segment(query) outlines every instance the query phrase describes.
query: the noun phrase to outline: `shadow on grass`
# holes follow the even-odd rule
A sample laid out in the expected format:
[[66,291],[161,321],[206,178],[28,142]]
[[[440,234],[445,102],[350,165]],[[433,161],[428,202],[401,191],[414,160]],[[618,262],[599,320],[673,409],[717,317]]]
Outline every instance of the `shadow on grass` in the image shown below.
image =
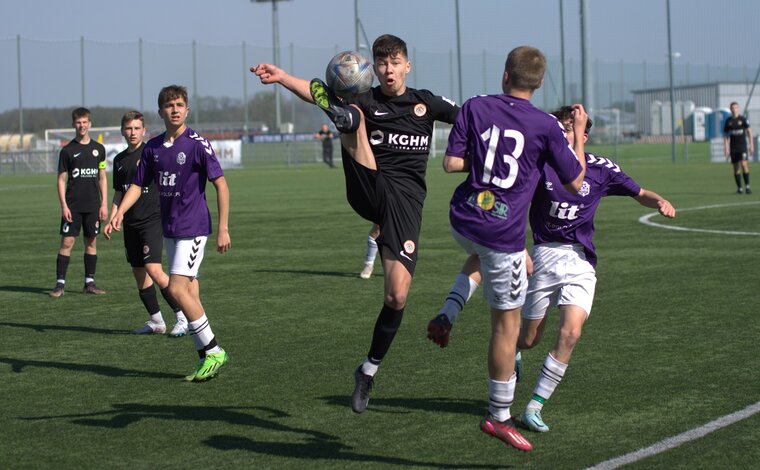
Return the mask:
[[358,278],[358,273],[352,272],[321,271],[315,270],[300,270],[292,269],[294,270],[282,269],[255,269],[250,272],[259,273],[271,273],[294,274],[305,275],[320,276],[341,277]]
[[87,372],[108,377],[135,377],[165,379],[169,379],[176,380],[184,377],[183,375],[148,371],[140,371],[108,366],[50,361],[43,361],[16,359],[4,357],[0,357],[0,363],[4,363],[10,365],[13,372],[20,373],[26,368],[37,367],[59,369],[80,372]]
[[[476,416],[480,419],[485,414],[487,407],[487,402],[483,400],[466,400],[446,398],[371,398],[369,407],[367,411],[382,413],[409,413],[413,411],[422,411],[441,412],[463,414]],[[350,396],[324,396],[318,398],[329,404],[344,408],[350,406]]]
[[2,285],[0,288],[0,292],[15,292],[37,294],[47,294],[52,288],[43,288],[26,286],[22,286]]
[[[288,426],[274,420],[288,418],[289,414],[273,408],[256,406],[252,407],[219,407],[168,405],[128,404],[113,404],[111,410],[87,413],[21,418],[27,421],[61,419],[71,419],[72,423],[81,425],[112,429],[121,429],[145,419],[173,420],[187,422],[221,422],[232,425],[249,426],[274,431],[302,434],[323,443],[334,441],[339,439],[332,435],[318,431]],[[258,416],[251,412],[259,412],[263,417]]]
[[0,322],[0,327],[19,328],[25,328],[44,333],[48,331],[71,331],[87,333],[121,335],[131,335],[131,331],[123,330],[109,329],[75,325],[62,325],[40,324],[25,323],[5,322]]
[[454,469],[485,469],[508,468],[502,465],[452,464],[414,460],[397,457],[383,456],[359,453],[352,451],[352,448],[343,444],[337,440],[327,441],[317,439],[299,443],[256,441],[241,436],[223,435],[209,437],[203,441],[206,445],[219,450],[242,450],[262,454],[291,459],[297,458],[310,461],[309,466],[313,466],[313,461],[317,459],[344,461],[360,463],[378,463],[402,466],[427,467]]

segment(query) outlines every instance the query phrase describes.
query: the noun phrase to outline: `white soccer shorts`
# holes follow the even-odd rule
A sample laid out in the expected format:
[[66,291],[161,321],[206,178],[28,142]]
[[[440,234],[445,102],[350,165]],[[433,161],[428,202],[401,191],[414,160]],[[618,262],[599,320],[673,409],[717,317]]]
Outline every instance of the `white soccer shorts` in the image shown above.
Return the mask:
[[522,313],[523,319],[536,320],[544,319],[550,307],[564,305],[573,305],[578,306],[585,310],[587,318],[590,314],[594,297],[596,281],[595,269],[586,259],[582,246],[577,244],[546,243],[534,246],[531,252],[534,270],[533,274],[529,279],[528,291]]
[[491,308],[502,310],[511,310],[522,306],[525,301],[528,281],[525,266],[525,251],[510,253],[495,250],[478,244],[461,235],[452,228],[452,233],[455,239],[464,249],[469,254],[477,254],[480,259],[480,267],[484,297]]
[[188,238],[164,238],[164,241],[169,269],[169,274],[183,275],[192,278],[197,278],[199,275],[199,269],[204,257],[205,246],[207,241],[208,236],[199,236]]

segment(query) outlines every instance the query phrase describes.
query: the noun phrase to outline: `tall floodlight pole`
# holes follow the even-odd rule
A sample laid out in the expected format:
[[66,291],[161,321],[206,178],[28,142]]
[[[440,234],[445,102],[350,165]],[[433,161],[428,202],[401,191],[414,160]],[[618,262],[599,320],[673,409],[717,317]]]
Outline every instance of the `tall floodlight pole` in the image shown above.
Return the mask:
[[359,23],[358,4],[358,0],[354,0],[354,15],[355,37],[355,51],[360,52],[359,31]]
[[568,103],[566,93],[566,79],[565,56],[564,24],[563,0],[559,0],[560,34],[560,40],[561,54],[560,58],[561,64],[561,85],[562,89],[561,92],[562,100],[560,104],[564,106]]
[[22,93],[22,83],[21,60],[21,37],[19,33],[17,36],[17,68],[18,90],[18,98],[19,120],[20,150],[23,150],[24,128]]
[[592,65],[590,58],[589,46],[590,42],[589,37],[589,17],[588,0],[581,0],[580,5],[581,29],[581,50],[582,72],[582,84],[583,88],[582,99],[584,107],[590,116],[593,114],[594,106],[593,94]]
[[457,53],[458,79],[458,100],[461,105],[463,100],[462,69],[461,42],[460,25],[459,4],[459,0],[455,0],[455,7],[456,31]]
[[672,162],[675,163],[676,159],[676,139],[675,116],[675,102],[674,95],[673,72],[673,56],[671,36],[671,17],[670,0],[666,0],[667,16],[667,32],[668,54],[669,76],[669,85],[671,122],[671,133],[672,141],[671,152]]
[[[251,0],[252,2],[259,3],[272,3],[272,32],[273,54],[273,61],[274,65],[279,67],[280,63],[279,29],[278,20],[278,2],[285,1],[287,0]],[[280,132],[281,120],[280,87],[276,84],[274,89],[275,107],[275,120],[276,132]]]

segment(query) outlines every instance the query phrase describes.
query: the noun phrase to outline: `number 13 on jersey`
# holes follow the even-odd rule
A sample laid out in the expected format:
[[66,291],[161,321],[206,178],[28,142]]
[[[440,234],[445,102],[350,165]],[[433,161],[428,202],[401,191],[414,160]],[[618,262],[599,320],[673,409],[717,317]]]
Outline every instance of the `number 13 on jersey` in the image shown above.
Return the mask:
[[[523,134],[517,130],[509,129],[502,131],[495,124],[493,126],[481,134],[481,138],[488,143],[488,149],[484,164],[482,180],[482,184],[492,184],[503,189],[508,189],[515,183],[519,169],[518,160],[522,154],[525,140]],[[500,138],[511,139],[516,143],[512,154],[503,154],[502,157],[504,163],[508,165],[509,169],[509,173],[506,179],[491,175],[494,168],[496,151],[497,145]]]

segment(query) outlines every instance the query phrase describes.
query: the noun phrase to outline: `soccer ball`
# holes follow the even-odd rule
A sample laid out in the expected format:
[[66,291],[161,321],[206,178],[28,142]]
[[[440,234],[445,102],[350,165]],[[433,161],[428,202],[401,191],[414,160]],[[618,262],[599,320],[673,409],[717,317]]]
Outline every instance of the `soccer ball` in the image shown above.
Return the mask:
[[362,55],[353,51],[344,51],[339,53],[331,59],[326,68],[326,83],[333,91],[337,95],[343,97],[351,96],[368,91],[372,86],[374,77],[372,64]]

